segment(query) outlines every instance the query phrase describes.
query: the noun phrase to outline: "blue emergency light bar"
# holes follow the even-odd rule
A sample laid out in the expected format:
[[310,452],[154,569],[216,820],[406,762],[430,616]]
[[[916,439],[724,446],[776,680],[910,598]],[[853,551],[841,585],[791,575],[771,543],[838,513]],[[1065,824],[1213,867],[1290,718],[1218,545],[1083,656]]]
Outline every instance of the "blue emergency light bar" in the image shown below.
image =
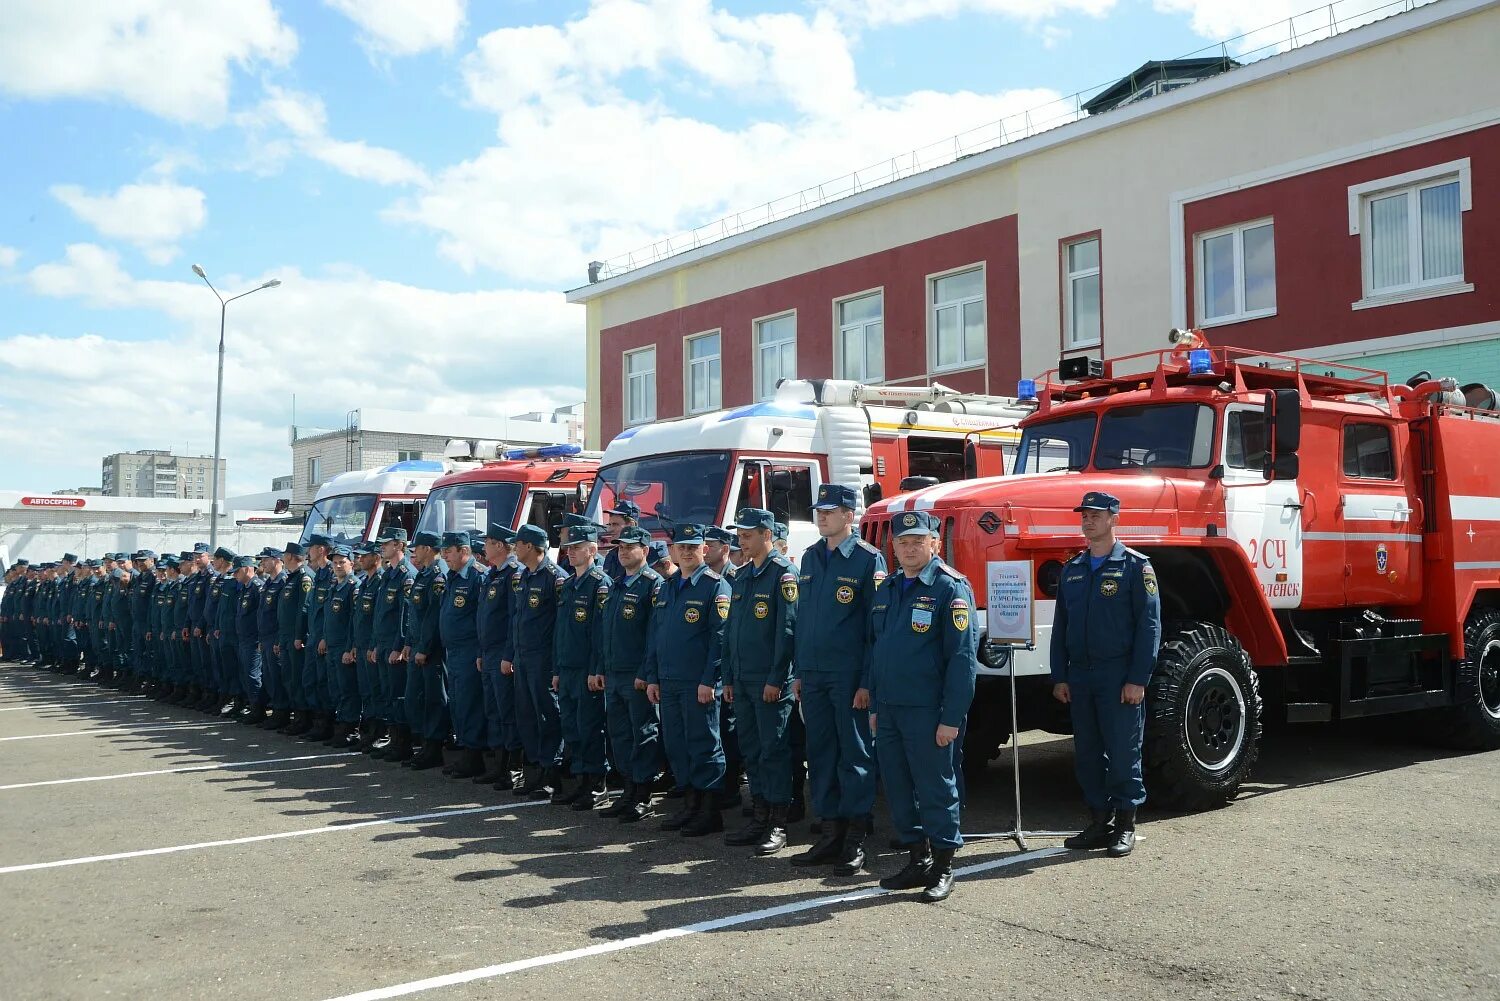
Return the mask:
[[1209,349],[1192,349],[1188,354],[1189,370],[1189,375],[1200,375],[1211,374],[1213,370],[1212,363],[1212,357]]
[[503,454],[503,458],[509,460],[560,458],[575,456],[582,452],[582,447],[575,444],[557,444],[543,446],[507,449]]

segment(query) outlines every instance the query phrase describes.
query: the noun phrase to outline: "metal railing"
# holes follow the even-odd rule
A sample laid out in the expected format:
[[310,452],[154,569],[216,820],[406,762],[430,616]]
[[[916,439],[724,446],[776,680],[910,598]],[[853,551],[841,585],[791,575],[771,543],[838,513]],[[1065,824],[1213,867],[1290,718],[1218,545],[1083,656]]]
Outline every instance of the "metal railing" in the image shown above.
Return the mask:
[[[616,277],[680,254],[792,217],[857,194],[1088,118],[1083,106],[1120,81],[1119,77],[1047,103],[988,123],[928,145],[900,153],[837,178],[768,201],[589,266],[591,283]],[[1332,37],[1375,21],[1433,3],[1438,0],[1340,0],[1210,45],[1178,58],[1221,56],[1244,65]]]

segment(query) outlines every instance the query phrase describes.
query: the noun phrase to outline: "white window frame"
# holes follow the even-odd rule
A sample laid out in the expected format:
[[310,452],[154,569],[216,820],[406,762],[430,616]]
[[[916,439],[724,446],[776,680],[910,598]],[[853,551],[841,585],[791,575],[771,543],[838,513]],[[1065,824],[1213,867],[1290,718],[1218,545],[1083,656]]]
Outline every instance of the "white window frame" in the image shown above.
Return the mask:
[[[929,372],[934,373],[958,371],[984,367],[987,362],[988,319],[990,312],[987,296],[987,262],[981,260],[927,275],[925,279]],[[937,322],[937,312],[939,305],[935,299],[936,285],[939,280],[974,270],[979,270],[981,293],[977,296],[942,303],[942,306],[959,305],[962,317],[962,305],[976,301],[985,302],[985,318],[981,341],[984,350],[978,358],[962,357],[958,362],[943,366],[938,365]]]
[[[846,325],[841,323],[841,309],[844,304],[875,295],[880,297],[880,322],[882,326],[881,372],[879,378],[871,380],[863,365],[868,350],[866,346],[861,359],[862,377],[855,381],[872,385],[884,384],[885,378],[885,337],[884,285],[837,297],[832,304],[833,351],[835,378],[845,379],[845,361],[843,349],[843,335],[846,329],[862,328],[875,321],[865,320]],[[865,331],[861,329],[862,348],[864,344]]]
[[321,456],[308,456],[307,474],[308,473],[309,486],[317,486],[321,484],[322,480],[321,472],[322,472]]
[[[1063,350],[1068,351],[1101,346],[1102,342],[1102,239],[1099,233],[1065,241],[1062,245],[1063,306]],[[1074,340],[1073,307],[1073,282],[1091,277],[1099,278],[1100,288],[1099,329],[1092,339]],[[1096,266],[1075,271],[1069,271],[1069,253],[1072,248],[1093,241],[1096,245]]]
[[[628,427],[653,422],[656,418],[656,346],[652,345],[622,352],[622,413],[624,425]],[[633,378],[649,379],[651,387],[651,405],[649,414],[633,415],[630,410],[630,385]],[[651,352],[651,366],[649,370],[636,373],[630,372],[630,357]]]
[[[722,361],[723,341],[721,329],[713,329],[686,336],[683,340],[683,397],[684,413],[689,415],[714,411],[722,408],[722,384],[723,366]],[[719,363],[720,385],[718,398],[711,399],[707,405],[696,408],[692,407],[694,368],[705,368],[712,362]],[[694,359],[691,354],[692,343],[710,337],[718,337],[718,350],[712,355]]]
[[[1368,234],[1370,206],[1373,200],[1404,192],[1415,193],[1425,188],[1457,180],[1459,184],[1460,227],[1462,231],[1462,214],[1471,211],[1473,206],[1471,161],[1467,157],[1355,185],[1348,187],[1349,234],[1360,236],[1362,298],[1351,305],[1355,310],[1473,291],[1475,285],[1464,280],[1464,275],[1414,283],[1376,292],[1372,285],[1372,262]],[[1412,268],[1420,269],[1420,207],[1418,203],[1417,213],[1408,215],[1409,235],[1412,240]]]
[[[1244,232],[1269,225],[1273,229],[1273,249],[1275,217],[1270,216],[1194,234],[1194,277],[1196,326],[1200,328],[1213,327],[1277,315],[1277,306],[1255,310],[1245,310]],[[1207,318],[1205,293],[1206,287],[1203,248],[1206,241],[1229,234],[1234,234],[1234,273],[1235,313],[1212,318]],[[1273,284],[1276,277],[1273,268]]]
[[421,460],[423,453],[419,450],[397,450],[397,461],[400,462]]
[[[796,349],[798,334],[797,309],[792,309],[752,319],[753,368],[752,373],[757,401],[771,400],[774,396],[774,389],[769,395],[761,395],[760,390],[762,383],[762,365],[761,360],[762,348],[761,337],[764,324],[790,317],[792,321],[792,335],[789,342],[793,345],[793,371],[789,376],[784,372],[780,374],[781,379],[796,378]],[[787,342],[781,340],[778,345]]]

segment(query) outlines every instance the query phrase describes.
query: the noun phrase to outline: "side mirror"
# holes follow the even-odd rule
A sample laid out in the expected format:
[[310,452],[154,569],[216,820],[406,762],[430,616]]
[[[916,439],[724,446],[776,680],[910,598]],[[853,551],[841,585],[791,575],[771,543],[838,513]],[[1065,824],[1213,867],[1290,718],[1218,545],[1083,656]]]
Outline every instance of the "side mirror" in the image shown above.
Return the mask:
[[1263,410],[1268,446],[1263,472],[1267,479],[1292,479],[1298,475],[1297,451],[1300,447],[1301,427],[1300,393],[1294,389],[1276,389],[1268,393]]
[[883,491],[879,482],[873,482],[864,486],[862,491],[865,508],[868,508],[882,499],[883,495]]
[[967,480],[976,479],[978,475],[978,451],[977,444],[973,439],[966,436],[963,451],[963,477]]
[[1266,475],[1267,480],[1292,480],[1298,477],[1300,470],[1300,459],[1296,453],[1278,455],[1267,464]]

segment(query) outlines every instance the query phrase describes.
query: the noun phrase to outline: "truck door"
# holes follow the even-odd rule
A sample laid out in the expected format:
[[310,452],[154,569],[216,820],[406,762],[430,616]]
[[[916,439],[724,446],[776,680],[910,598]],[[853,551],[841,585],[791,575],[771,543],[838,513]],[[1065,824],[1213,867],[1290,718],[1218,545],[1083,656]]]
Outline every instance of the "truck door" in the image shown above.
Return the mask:
[[1350,605],[1377,605],[1403,602],[1412,587],[1421,586],[1414,575],[1420,571],[1420,527],[1414,520],[1413,476],[1400,467],[1407,440],[1407,430],[1388,421],[1346,417],[1341,429],[1342,456],[1338,513],[1344,548],[1345,598]]
[[1301,603],[1304,583],[1303,532],[1300,488],[1297,480],[1265,481],[1264,464],[1268,444],[1263,410],[1246,406],[1232,406],[1226,410],[1223,460],[1227,532],[1244,549],[1263,592],[1272,608],[1297,608]]
[[791,552],[798,554],[817,539],[811,506],[822,478],[819,464],[813,459],[771,459],[746,457],[740,459],[740,470],[724,516],[725,523],[731,521],[736,511],[745,507],[759,507],[772,511],[777,520],[787,525],[789,532],[788,546]]

